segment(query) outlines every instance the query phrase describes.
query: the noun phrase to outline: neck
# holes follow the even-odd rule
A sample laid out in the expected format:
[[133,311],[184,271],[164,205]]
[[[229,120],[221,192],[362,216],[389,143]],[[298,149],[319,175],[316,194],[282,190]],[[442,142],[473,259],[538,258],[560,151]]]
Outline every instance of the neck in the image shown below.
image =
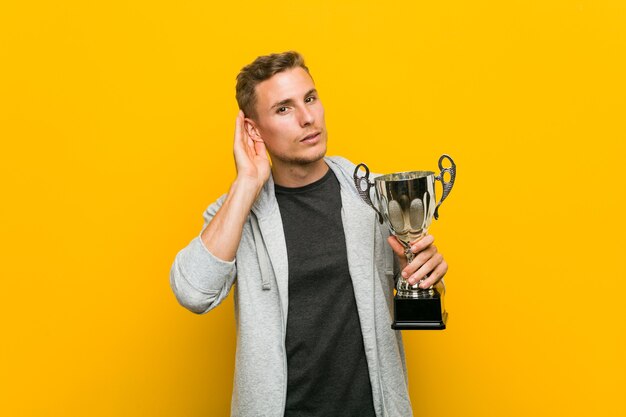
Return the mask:
[[276,161],[272,166],[272,174],[275,183],[281,186],[293,188],[305,186],[314,182],[322,178],[327,172],[329,168],[322,157],[320,160],[306,164],[292,164]]

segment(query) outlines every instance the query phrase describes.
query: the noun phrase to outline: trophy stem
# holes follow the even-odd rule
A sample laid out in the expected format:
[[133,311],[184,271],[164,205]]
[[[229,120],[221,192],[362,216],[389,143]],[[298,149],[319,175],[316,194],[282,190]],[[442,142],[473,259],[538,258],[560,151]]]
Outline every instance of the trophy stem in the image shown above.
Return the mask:
[[407,264],[412,262],[414,259],[414,255],[412,251],[411,252],[411,247],[403,242],[402,242],[405,247],[405,255],[407,259]]

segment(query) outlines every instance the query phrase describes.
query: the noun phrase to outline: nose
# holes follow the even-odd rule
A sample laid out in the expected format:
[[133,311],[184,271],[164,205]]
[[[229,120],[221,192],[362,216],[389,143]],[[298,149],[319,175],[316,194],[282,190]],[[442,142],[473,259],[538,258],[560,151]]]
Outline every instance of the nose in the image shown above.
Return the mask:
[[314,113],[313,115],[312,109],[311,109],[307,106],[303,106],[300,111],[299,114],[299,121],[301,126],[304,127],[311,125],[312,125],[315,120]]

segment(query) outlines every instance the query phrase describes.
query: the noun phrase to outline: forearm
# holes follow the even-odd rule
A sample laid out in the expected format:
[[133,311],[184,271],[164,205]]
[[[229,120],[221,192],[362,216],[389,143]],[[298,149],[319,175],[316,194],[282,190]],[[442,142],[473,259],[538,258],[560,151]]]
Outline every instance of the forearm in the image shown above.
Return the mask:
[[202,314],[217,306],[228,294],[236,276],[236,266],[234,258],[241,239],[244,225],[256,195],[255,187],[250,186],[241,180],[235,180],[228,193],[209,206],[203,215],[205,222],[202,232],[177,254],[170,272],[170,284],[180,304],[195,313]]
[[233,183],[223,204],[204,230],[201,235],[202,241],[208,251],[218,258],[225,261],[231,261],[234,259],[241,239],[243,227],[245,223],[256,198],[260,190],[259,186],[255,182],[240,178],[237,178]]

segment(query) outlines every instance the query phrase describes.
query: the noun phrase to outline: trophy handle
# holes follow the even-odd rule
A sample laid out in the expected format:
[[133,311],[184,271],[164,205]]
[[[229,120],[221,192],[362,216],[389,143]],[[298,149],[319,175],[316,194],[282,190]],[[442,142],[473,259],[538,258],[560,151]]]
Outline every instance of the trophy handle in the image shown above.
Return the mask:
[[[440,174],[434,179],[441,181],[443,187],[443,191],[442,196],[439,202],[437,203],[434,214],[434,218],[438,220],[438,210],[440,206],[449,194],[454,184],[456,173],[456,165],[450,156],[444,153],[440,158],[438,164],[440,170]],[[448,168],[444,168],[442,163],[444,159],[448,159],[452,165]],[[450,181],[446,182],[444,179],[444,175],[446,172],[450,174]]]
[[[353,176],[354,182],[358,192],[362,199],[375,210],[378,216],[378,219],[381,224],[383,223],[383,219],[382,215],[378,209],[374,205],[371,200],[370,195],[370,190],[374,183],[369,181],[369,175],[370,171],[366,164],[362,163],[356,166]],[[361,167],[365,168],[365,176],[359,176],[358,174]]]

